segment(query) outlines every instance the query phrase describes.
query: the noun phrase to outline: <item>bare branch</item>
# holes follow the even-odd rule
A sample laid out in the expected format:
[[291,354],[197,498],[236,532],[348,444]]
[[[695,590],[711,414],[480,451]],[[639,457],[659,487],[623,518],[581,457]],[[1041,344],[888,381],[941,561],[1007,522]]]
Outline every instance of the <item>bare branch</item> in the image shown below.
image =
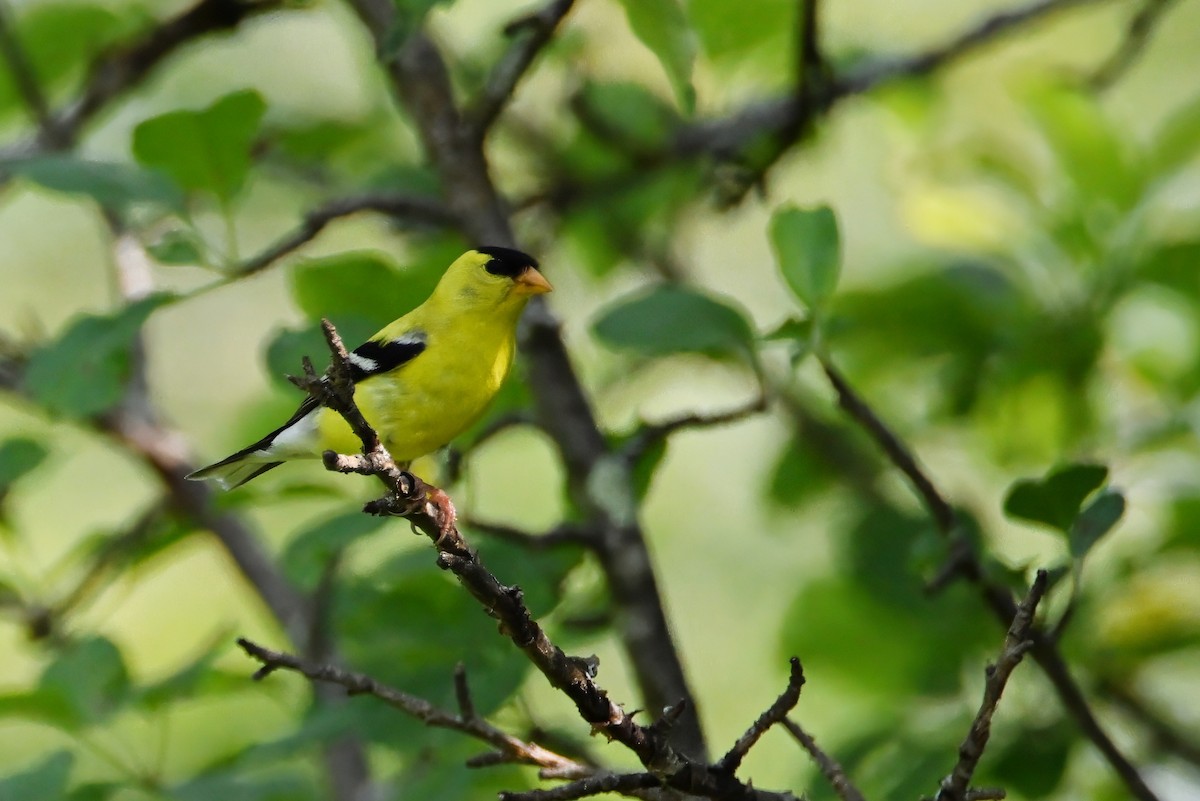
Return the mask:
[[1178,724],[1173,723],[1164,715],[1152,709],[1148,703],[1134,692],[1132,688],[1113,680],[1104,680],[1100,686],[1104,697],[1146,728],[1152,736],[1155,750],[1167,752],[1174,755],[1196,767],[1200,767],[1200,744],[1187,736]]
[[575,0],[550,0],[542,8],[511,23],[505,29],[505,33],[513,38],[513,43],[493,68],[480,95],[464,114],[464,123],[473,136],[481,139],[510,100],[517,86],[541,51],[551,40],[560,22],[572,8]]
[[399,222],[438,227],[445,227],[455,225],[454,215],[437,200],[416,195],[374,193],[342,198],[331,201],[307,213],[297,228],[260,253],[246,260],[231,270],[231,277],[238,278],[254,274],[264,269],[313,240],[332,222],[340,218],[366,211],[374,211],[388,216]]
[[929,74],[981,49],[1006,36],[1071,8],[1102,3],[1110,0],[1034,0],[1023,5],[988,16],[943,44],[911,56],[880,60],[849,72],[836,80],[835,93],[840,96],[862,94],[880,85],[902,79]]
[[508,525],[471,519],[461,521],[464,526],[489,536],[526,547],[532,550],[543,550],[558,546],[571,544],[586,545],[594,543],[598,535],[596,531],[587,525],[565,522],[543,533],[537,534],[522,530]]
[[1039,570],[1028,594],[1020,604],[1007,632],[1002,650],[995,664],[988,667],[982,702],[966,737],[959,748],[959,758],[951,773],[942,782],[935,801],[966,801],[971,779],[989,741],[991,721],[1010,675],[1034,643],[1029,638],[1036,609],[1047,589],[1048,573],[1044,570]]
[[[365,505],[364,512],[400,516],[430,538],[438,552],[437,565],[452,572],[490,616],[500,621],[500,632],[511,640],[556,689],[567,695],[593,730],[627,746],[650,771],[674,789],[711,798],[766,799],[791,799],[790,795],[755,790],[721,771],[692,760],[668,743],[669,728],[688,702],[676,706],[676,714],[648,727],[639,725],[595,682],[596,660],[568,656],[550,640],[525,605],[521,588],[505,585],[485,567],[459,530],[453,512],[435,497],[440,492],[417,477],[399,470],[355,405],[348,356],[332,324],[322,322],[334,361],[325,377],[317,377],[307,364],[305,377],[295,380],[323,403],[343,415],[363,444],[362,471],[376,474],[388,489],[388,495]],[[348,458],[326,453],[326,466],[337,466]],[[323,672],[321,678],[335,674]]]
[[827,89],[820,103],[806,102],[794,93],[748,105],[726,117],[681,127],[670,145],[676,159],[710,155],[725,158],[741,152],[750,143],[766,135],[778,136],[789,131],[803,130],[812,117],[820,116],[842,100],[869,92],[886,83],[929,74],[998,40],[1070,8],[1111,0],[1034,0],[1025,5],[987,17],[948,41],[917,54],[876,60],[829,78]]
[[460,662],[455,665],[454,678],[456,697],[461,717],[465,720],[472,720],[476,718],[475,708],[471,696],[464,664]]
[[636,461],[650,449],[680,430],[692,428],[705,428],[721,426],[737,422],[766,410],[768,405],[765,393],[760,395],[743,406],[716,413],[707,414],[699,413],[689,413],[662,422],[644,424],[624,446],[623,453],[630,462]]
[[[952,508],[918,465],[908,449],[827,360],[822,360],[822,366],[838,394],[839,402],[851,417],[867,432],[895,466],[908,477],[922,498],[942,535],[954,544],[951,558],[955,575],[961,575],[976,585],[986,605],[1004,625],[1009,626],[1018,613],[1017,603],[1007,588],[988,577],[983,562],[957,533],[957,520]],[[1116,745],[1100,724],[1052,638],[1034,629],[1029,635],[1033,643],[1031,653],[1055,688],[1060,700],[1081,731],[1097,748],[1138,801],[1159,801],[1138,770]]]
[[48,116],[40,125],[41,133],[34,141],[21,143],[6,149],[5,157],[28,155],[45,150],[67,150],[74,146],[84,127],[100,112],[131,89],[143,83],[159,65],[185,45],[204,36],[233,29],[251,17],[282,8],[286,0],[201,0],[197,4],[175,16],[163,21],[132,43],[109,51],[92,64],[81,94],[65,108]]
[[1176,0],[1146,0],[1140,10],[1131,18],[1121,42],[1108,59],[1091,74],[1087,81],[1088,87],[1094,91],[1104,91],[1112,87],[1134,65],[1144,52],[1156,27]]
[[790,660],[790,674],[787,688],[776,700],[751,726],[717,764],[718,768],[733,774],[738,770],[742,761],[750,750],[770,727],[784,720],[797,703],[805,680],[800,660],[793,656]]
[[864,797],[854,784],[850,781],[841,765],[818,746],[814,738],[799,725],[789,718],[785,718],[782,723],[789,732],[813,758],[821,772],[842,801],[865,801]]
[[958,529],[957,516],[953,509],[919,465],[911,452],[853,389],[829,360],[823,358],[819,362],[837,394],[839,404],[876,442],[895,466],[907,477],[926,505],[940,530],[945,536],[952,536]]
[[[651,708],[661,708],[682,697],[689,699],[688,715],[674,734],[678,745],[696,759],[706,759],[707,750],[694,701],[663,609],[652,564],[641,529],[635,521],[610,519],[610,503],[599,504],[589,491],[594,470],[612,468],[611,455],[560,337],[559,324],[544,301],[535,298],[527,307],[522,324],[521,348],[526,357],[538,420],[557,446],[568,473],[569,488],[577,505],[604,532],[598,553],[620,610],[621,636],[646,702]],[[516,245],[508,220],[508,204],[492,183],[482,139],[469,130],[456,103],[443,55],[424,33],[415,33],[384,63],[395,92],[409,110],[463,233],[471,240],[506,246]],[[395,19],[395,6],[388,0],[349,0],[382,52],[388,52]]]
[[455,715],[423,699],[381,683],[364,674],[345,670],[332,665],[308,661],[287,653],[271,650],[244,638],[239,638],[236,643],[249,655],[263,664],[253,677],[259,681],[280,669],[296,672],[313,681],[328,682],[340,685],[351,695],[367,694],[377,698],[428,726],[456,730],[486,742],[516,762],[554,770],[573,777],[588,776],[595,770],[591,767],[559,755],[533,743],[524,742],[503,732],[480,718]]
[[17,91],[28,110],[38,129],[40,141],[51,147],[60,147],[59,134],[52,119],[48,103],[25,51],[16,34],[8,1],[2,0],[0,4],[0,53],[7,65]]
[[624,795],[640,795],[636,791],[660,787],[662,781],[650,773],[620,774],[607,773],[582,779],[551,789],[538,789],[522,792],[502,792],[498,794],[500,801],[566,801],[608,793],[618,793]]

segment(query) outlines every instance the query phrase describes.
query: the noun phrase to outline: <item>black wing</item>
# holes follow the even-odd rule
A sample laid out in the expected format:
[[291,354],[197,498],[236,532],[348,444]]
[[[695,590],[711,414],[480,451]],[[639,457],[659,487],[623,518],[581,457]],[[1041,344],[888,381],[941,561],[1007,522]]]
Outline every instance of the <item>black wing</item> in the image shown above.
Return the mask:
[[426,338],[424,332],[415,330],[407,333],[398,339],[382,341],[378,340],[369,340],[353,350],[349,357],[352,378],[356,383],[372,376],[393,370],[412,360],[426,349]]

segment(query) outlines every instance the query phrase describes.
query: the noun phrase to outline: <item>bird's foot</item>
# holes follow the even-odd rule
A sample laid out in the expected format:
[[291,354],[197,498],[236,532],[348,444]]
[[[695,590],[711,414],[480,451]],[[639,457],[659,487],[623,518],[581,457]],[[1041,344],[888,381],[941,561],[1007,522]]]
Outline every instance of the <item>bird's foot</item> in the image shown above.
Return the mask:
[[457,512],[448,494],[440,488],[431,487],[427,494],[427,498],[438,510],[439,535],[438,540],[439,546],[456,528]]

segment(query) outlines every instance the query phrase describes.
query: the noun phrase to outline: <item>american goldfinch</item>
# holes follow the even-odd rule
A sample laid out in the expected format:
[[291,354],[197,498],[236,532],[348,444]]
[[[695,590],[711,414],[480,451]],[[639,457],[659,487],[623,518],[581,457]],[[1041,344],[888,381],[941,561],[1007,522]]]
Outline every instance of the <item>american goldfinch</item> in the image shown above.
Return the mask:
[[[552,290],[533,258],[517,250],[499,247],[481,247],[467,252],[453,262],[425,302],[387,326],[349,354],[358,406],[397,463],[406,463],[442,447],[479,418],[498,391],[514,360],[516,323],[529,297]],[[287,422],[255,443],[214,464],[188,475],[189,480],[213,479],[230,490],[289,460],[319,457],[326,449],[348,454],[359,450],[362,445],[339,414],[321,406],[310,396]]]

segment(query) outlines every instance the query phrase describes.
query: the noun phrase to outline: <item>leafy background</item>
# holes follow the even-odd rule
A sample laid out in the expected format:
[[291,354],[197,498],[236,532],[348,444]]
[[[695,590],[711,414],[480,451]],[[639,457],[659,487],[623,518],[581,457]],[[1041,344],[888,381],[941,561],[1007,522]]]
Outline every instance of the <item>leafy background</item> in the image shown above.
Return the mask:
[[[1165,800],[1197,793],[1200,473],[1200,239],[1199,3],[1171,2],[1135,59],[1105,86],[1085,81],[1122,43],[1139,4],[1095,3],[1059,13],[925,77],[889,84],[840,104],[784,154],[759,140],[728,160],[688,158],[672,136],[687,121],[719,119],[793,84],[797,6],[793,2],[578,2],[491,133],[487,149],[497,183],[514,203],[517,238],[544,263],[570,354],[606,430],[618,438],[644,421],[737,408],[769,386],[770,410],[726,426],[679,433],[646,459],[638,501],[667,609],[711,743],[729,743],[784,685],[789,654],[801,656],[809,679],[797,713],[872,798],[918,798],[948,771],[1002,633],[967,585],[922,593],[945,554],[919,501],[838,410],[813,351],[832,359],[913,448],[959,512],[994,573],[1021,587],[1033,567],[1061,568],[1048,615],[1073,611],[1061,644],[1102,719]],[[214,538],[162,500],[160,478],[125,444],[95,430],[144,366],[151,399],[198,462],[217,458],[274,425],[298,400],[282,376],[322,349],[314,321],[326,315],[353,341],[420,299],[466,241],[426,214],[340,216],[295,253],[251,271],[253,260],[329,199],[368,191],[436,199],[440,180],[424,158],[412,115],[397,107],[362,24],[344,4],[294,2],[187,45],[88,123],[74,148],[23,148],[35,131],[10,62],[0,73],[0,122],[6,142],[0,238],[4,366],[21,365],[0,407],[0,799],[297,799],[327,797],[316,750],[349,731],[364,739],[382,797],[459,798],[539,784],[528,768],[462,769],[478,744],[421,726],[363,698],[337,707],[314,705],[304,682],[283,675],[252,685],[235,634],[286,645],[287,636]],[[452,665],[465,661],[481,711],[513,730],[546,732],[623,765],[631,758],[595,741],[404,528],[353,513],[372,488],[309,466],[280,469],[217,503],[250,522],[294,586],[311,591],[338,557],[332,621],[344,662],[444,705],[453,703]],[[1024,664],[1005,694],[979,784],[1001,784],[1016,798],[1122,799],[1126,792],[1064,715],[1043,675]],[[571,652],[599,655],[603,686],[632,708],[640,692],[610,625],[606,580],[594,559],[573,548],[532,551],[480,534],[479,547],[496,574],[525,588],[530,605]],[[0,6],[51,108],[77,96],[92,59],[151,30],[186,3],[38,1]],[[472,517],[540,531],[575,513],[553,445],[535,426],[516,426],[470,450],[453,496]],[[997,3],[825,3],[823,48],[835,70],[935,46],[1001,7]],[[462,95],[477,91],[506,45],[501,28],[536,5],[460,0],[400,4],[393,45],[422,23],[445,49]],[[833,796],[788,738],[772,732],[746,762],[756,785]],[[124,247],[147,249],[144,287],[115,268]],[[493,420],[530,402],[519,375],[493,411]],[[1141,709],[1183,740],[1155,736]]]

